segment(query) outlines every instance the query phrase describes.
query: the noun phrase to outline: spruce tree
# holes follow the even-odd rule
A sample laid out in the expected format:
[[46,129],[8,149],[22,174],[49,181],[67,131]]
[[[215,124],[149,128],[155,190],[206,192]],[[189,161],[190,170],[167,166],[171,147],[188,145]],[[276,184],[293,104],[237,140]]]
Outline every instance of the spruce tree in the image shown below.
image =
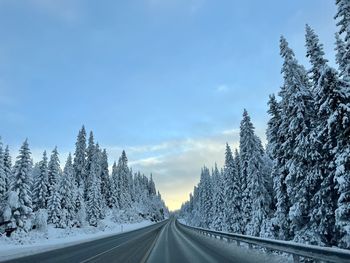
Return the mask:
[[16,209],[12,213],[11,218],[12,226],[16,226],[20,230],[27,230],[26,226],[26,222],[30,217],[32,213],[32,202],[30,189],[31,187],[30,174],[32,169],[32,165],[31,154],[27,140],[26,139],[21,148],[15,164],[14,173],[14,181],[11,187],[11,191],[15,194],[18,201],[18,205]]
[[100,166],[101,168],[101,193],[107,205],[110,206],[111,192],[111,181],[109,176],[108,163],[108,158],[107,153],[105,148],[102,153]]
[[321,74],[324,67],[328,61],[324,57],[323,45],[319,43],[319,39],[318,37],[312,28],[308,25],[306,25],[306,32],[305,36],[306,40],[306,46],[307,50],[306,57],[308,57],[312,66],[311,70],[310,70],[312,82],[314,87],[317,85]]
[[4,155],[4,169],[6,181],[6,192],[10,190],[12,181],[13,181],[12,166],[11,158],[9,148],[9,146],[6,146],[5,152]]
[[307,172],[310,166],[310,161],[311,149],[309,143],[312,127],[313,111],[312,104],[313,102],[310,90],[310,86],[305,69],[299,64],[295,58],[294,53],[289,47],[285,38],[281,36],[280,45],[280,51],[281,55],[284,60],[282,70],[284,81],[283,87],[280,93],[281,99],[282,119],[280,132],[285,133],[285,141],[282,145],[282,149],[286,163],[285,163],[288,174],[285,179],[288,194],[291,204],[289,215],[291,222],[290,226],[292,233],[297,235],[295,240],[301,240],[300,231],[309,221],[310,198],[309,191],[309,185],[306,180],[308,175]]
[[114,162],[112,167],[111,184],[111,196],[109,202],[109,207],[119,208],[119,183],[117,166],[116,162]]
[[336,40],[335,45],[336,45],[335,49],[336,53],[336,62],[338,65],[339,75],[342,76],[344,75],[345,71],[347,66],[345,60],[344,62],[343,58],[346,52],[345,45],[345,43],[340,36],[339,33],[336,33],[335,36]]
[[342,61],[339,65],[343,65],[344,67],[344,72],[342,72],[343,79],[348,82],[350,81],[350,15],[349,17],[350,11],[350,4],[348,0],[336,0],[337,10],[337,12],[335,16],[335,19],[337,19],[337,26],[339,26],[339,34],[344,36],[344,53],[341,59]]
[[200,191],[200,212],[201,222],[200,220],[201,227],[208,228],[211,222],[212,216],[212,185],[211,181],[210,172],[208,168],[207,167],[203,167],[202,169],[200,181],[199,185]]
[[89,197],[87,203],[87,219],[90,225],[96,227],[98,224],[100,218],[101,210],[101,206],[100,208],[101,202],[101,197],[99,183],[97,179],[95,174],[90,174],[91,182],[90,186],[88,190],[88,195]]
[[56,228],[60,228],[64,227],[64,223],[65,219],[64,218],[65,214],[62,212],[61,207],[61,199],[59,187],[59,182],[56,182],[55,185],[51,186],[52,191],[48,201],[48,223],[49,223],[53,224]]
[[5,197],[5,195],[7,191],[7,181],[4,164],[4,158],[3,145],[0,137],[0,203]]
[[49,163],[48,164],[48,196],[51,197],[57,186],[58,181],[59,183],[61,172],[60,163],[59,159],[59,155],[57,149],[57,147],[56,146],[52,152]]
[[251,189],[248,188],[249,180],[250,180],[248,170],[249,162],[252,154],[255,141],[254,129],[249,116],[245,109],[243,113],[243,118],[240,125],[240,147],[241,169],[241,179],[242,201],[242,212],[243,224],[246,228],[242,231],[243,235],[247,230],[249,223],[251,219],[252,206]]
[[47,156],[46,151],[44,151],[42,160],[40,161],[39,166],[39,173],[37,177],[35,178],[34,183],[34,190],[33,197],[34,209],[37,210],[41,209],[45,209],[47,208],[48,196],[48,167]]
[[75,213],[74,192],[76,191],[75,187],[74,176],[74,169],[73,167],[71,154],[69,154],[63,171],[62,178],[60,182],[60,189],[59,187],[61,201],[62,217],[64,218],[64,222],[62,222],[62,223],[64,227],[71,227],[75,218]]
[[225,196],[224,203],[224,230],[229,232],[240,233],[242,232],[241,225],[241,218],[242,214],[241,207],[242,203],[241,202],[241,197],[240,186],[239,175],[237,171],[231,149],[227,143],[226,145],[225,159],[224,172],[224,198]]
[[[121,156],[119,159],[117,167],[117,182],[118,194],[119,208],[121,209],[125,209],[130,207],[131,205],[131,195],[130,197],[128,178],[129,174],[128,161],[125,151],[123,151]],[[153,193],[153,189],[150,185],[149,188],[149,194]]]
[[73,165],[74,169],[74,175],[78,188],[83,187],[84,183],[84,179],[86,178],[85,165],[86,167],[86,133],[84,125],[81,130],[79,132],[75,146],[74,161]]
[[211,223],[211,228],[212,228],[217,231],[222,231],[227,228],[224,227],[225,213],[225,184],[223,176],[220,172],[218,168],[216,163],[215,162],[215,166],[212,172],[212,178],[213,198],[213,202],[212,211],[213,219]]

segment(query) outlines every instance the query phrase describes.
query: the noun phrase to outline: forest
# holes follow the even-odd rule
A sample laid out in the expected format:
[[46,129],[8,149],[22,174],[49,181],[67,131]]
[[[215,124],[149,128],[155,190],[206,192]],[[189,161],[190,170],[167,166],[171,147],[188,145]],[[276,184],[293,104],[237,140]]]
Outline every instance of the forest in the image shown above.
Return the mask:
[[285,38],[280,37],[280,54],[283,61],[282,69],[283,81],[277,98],[272,94],[269,99],[268,106],[269,119],[266,132],[267,142],[265,148],[255,132],[254,126],[248,113],[245,109],[240,126],[239,148],[233,152],[227,143],[226,147],[224,168],[220,169],[216,166],[210,171],[206,166],[202,168],[200,180],[187,202],[183,204],[180,214],[189,225],[242,234],[324,246],[334,246],[350,249],[350,15],[350,1],[336,0],[337,10],[335,17],[338,30],[335,35],[336,69],[330,66],[318,36],[310,26],[306,25],[305,41],[306,55],[312,67],[306,68],[300,64]]

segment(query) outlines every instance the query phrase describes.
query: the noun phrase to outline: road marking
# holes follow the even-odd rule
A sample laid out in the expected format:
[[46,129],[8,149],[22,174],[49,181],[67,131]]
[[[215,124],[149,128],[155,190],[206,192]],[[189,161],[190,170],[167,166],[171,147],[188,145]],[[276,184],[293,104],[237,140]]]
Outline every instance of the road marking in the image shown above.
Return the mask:
[[[128,243],[135,240],[136,239],[140,238],[140,235],[132,239],[118,245],[107,250],[93,256],[89,258],[79,262],[81,263],[85,263],[90,261],[94,259],[111,251],[117,248],[119,248],[119,247]],[[142,236],[146,235],[154,231],[156,229],[153,229],[141,235]]]

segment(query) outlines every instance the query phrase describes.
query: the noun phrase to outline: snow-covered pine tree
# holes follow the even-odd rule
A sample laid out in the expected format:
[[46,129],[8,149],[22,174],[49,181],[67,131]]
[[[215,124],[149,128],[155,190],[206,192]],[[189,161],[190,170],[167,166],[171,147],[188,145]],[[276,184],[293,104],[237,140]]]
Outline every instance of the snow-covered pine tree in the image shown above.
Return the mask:
[[6,188],[7,186],[6,192],[10,190],[13,179],[12,168],[11,156],[10,155],[9,146],[7,145],[5,150],[4,157],[4,169],[6,180]]
[[255,146],[254,146],[256,142],[253,125],[247,112],[244,108],[243,118],[240,124],[240,148],[241,170],[241,180],[242,202],[242,213],[243,225],[246,227],[242,231],[243,234],[245,234],[247,230],[248,225],[251,220],[252,204],[251,191],[248,187],[249,181],[250,180],[248,172],[248,168],[250,159]]
[[73,167],[71,154],[69,153],[63,172],[62,177],[60,181],[60,186],[59,188],[61,201],[62,217],[62,223],[63,227],[70,227],[73,225],[75,217],[76,217],[75,213],[75,209],[74,204],[75,206],[74,197],[74,192],[76,191],[75,187],[74,176],[74,169]]
[[4,165],[4,156],[3,145],[0,136],[0,202],[4,199],[7,191],[7,180]]
[[49,182],[48,189],[48,195],[50,198],[53,194],[55,188],[57,187],[57,183],[59,182],[61,174],[61,170],[60,166],[59,155],[57,149],[57,147],[56,146],[52,152],[49,163],[48,164],[48,184]]
[[289,226],[290,222],[288,216],[290,204],[285,179],[288,173],[286,166],[286,160],[284,156],[284,150],[281,146],[286,141],[286,133],[282,132],[281,105],[276,101],[275,96],[270,96],[269,105],[269,113],[271,117],[268,123],[267,136],[268,141],[267,150],[267,154],[271,156],[273,161],[272,173],[271,176],[273,180],[273,190],[275,197],[275,207],[276,205],[274,216],[271,221],[272,225],[272,236],[278,239],[289,240],[290,236]]
[[119,208],[122,209],[126,209],[130,207],[131,205],[131,197],[129,191],[129,187],[128,178],[129,174],[128,161],[125,151],[123,151],[121,156],[119,159],[117,167],[117,176],[118,180],[117,183],[119,202]]
[[225,192],[224,194],[225,187],[224,178],[222,174],[220,172],[218,168],[216,162],[213,170],[212,175],[213,200],[212,213],[213,217],[212,221],[210,225],[211,228],[217,231],[221,231],[225,230],[224,226],[225,214],[224,215],[225,207]]
[[86,133],[85,128],[83,125],[82,127],[78,134],[77,139],[75,146],[74,160],[73,164],[74,170],[74,176],[78,187],[83,187],[84,183],[84,179],[86,178],[85,165],[86,167]]
[[335,36],[336,40],[335,44],[336,58],[336,62],[338,65],[339,75],[342,76],[344,75],[346,68],[347,67],[345,62],[343,59],[344,56],[346,52],[345,47],[345,43],[340,36],[339,33],[336,33]]
[[306,42],[306,48],[307,50],[306,57],[308,57],[310,61],[311,66],[312,66],[310,70],[312,83],[313,83],[313,87],[315,88],[317,84],[323,69],[325,65],[328,61],[324,57],[323,44],[319,43],[319,39],[318,37],[312,28],[308,25],[306,25],[306,32],[305,36]]
[[[334,156],[336,144],[335,139],[338,135],[328,128],[328,120],[330,116],[339,106],[339,89],[338,85],[340,84],[336,71],[328,66],[325,59],[323,58],[324,54],[322,45],[318,43],[318,37],[311,29],[307,30],[306,39],[313,39],[313,41],[307,41],[308,56],[311,64],[319,78],[314,80],[315,108],[318,117],[313,120],[314,126],[310,144],[312,148],[312,166],[308,178],[310,188],[309,193],[311,197],[310,218],[310,222],[305,231],[308,235],[308,242],[330,246],[336,245],[337,233],[335,226],[335,212],[338,196],[335,189],[334,174],[335,176]],[[323,61],[323,63],[317,63],[314,61]]]
[[46,151],[43,152],[43,157],[39,164],[39,173],[37,177],[35,178],[34,183],[33,202],[34,210],[36,211],[40,209],[45,209],[47,208],[48,196],[48,163]]
[[350,82],[350,14],[350,2],[347,0],[336,0],[337,10],[337,12],[335,16],[335,19],[337,19],[337,26],[339,26],[339,34],[344,36],[344,44],[345,42],[344,51],[345,51],[341,59],[342,63],[338,64],[344,66],[344,72],[341,72],[342,76],[345,81]]
[[60,228],[64,227],[65,216],[62,212],[61,207],[61,199],[59,186],[60,182],[58,181],[52,186],[51,187],[51,195],[49,196],[48,205],[48,223],[49,223],[53,224],[56,228]]
[[108,163],[108,158],[106,149],[104,149],[101,156],[101,161],[100,165],[101,169],[101,193],[105,201],[105,203],[109,206],[111,206],[110,202],[111,196],[111,181],[109,176]]
[[111,182],[111,195],[110,199],[108,203],[110,208],[119,208],[119,182],[117,166],[116,162],[114,162],[112,167]]
[[231,149],[228,144],[226,144],[225,161],[223,174],[224,182],[224,230],[235,233],[242,233],[242,212],[241,207],[242,203],[242,197],[240,187],[240,177],[238,173],[237,168],[235,165],[235,161],[233,157]]
[[255,135],[255,142],[252,148],[252,153],[249,162],[247,172],[248,170],[248,178],[247,189],[250,189],[251,193],[252,203],[252,219],[250,223],[247,227],[247,234],[258,236],[260,235],[261,231],[262,224],[269,218],[271,211],[270,211],[272,195],[270,188],[271,184],[270,169],[267,168],[269,164],[267,159],[265,159],[265,155],[263,147],[261,142],[259,138]]
[[149,194],[150,196],[154,196],[156,195],[156,191],[155,184],[153,180],[153,176],[151,173],[150,178],[148,185]]
[[210,172],[208,168],[207,167],[203,167],[202,169],[200,181],[199,185],[200,191],[200,203],[201,227],[208,228],[211,222],[212,218],[212,186]]
[[101,201],[100,184],[96,175],[93,171],[89,176],[92,180],[88,189],[87,214],[87,219],[90,225],[96,227],[98,224],[100,218],[101,212]]
[[289,210],[289,217],[291,221],[290,227],[296,241],[305,241],[301,231],[307,224],[309,220],[310,199],[309,186],[307,179],[310,162],[311,148],[309,144],[313,117],[312,98],[310,90],[310,85],[305,68],[298,64],[293,51],[289,48],[288,43],[284,37],[281,37],[280,44],[280,54],[284,60],[282,70],[284,81],[282,89],[280,93],[281,99],[281,127],[280,132],[285,133],[285,141],[281,146],[286,162],[286,166],[288,173],[285,181],[289,198],[292,205]]
[[129,171],[128,180],[128,187],[130,195],[131,200],[132,204],[135,200],[135,195],[134,182],[133,171],[131,167],[130,167]]
[[[20,151],[15,164],[14,171],[14,180],[11,186],[11,193],[15,194],[15,198],[8,198],[9,206],[12,207],[11,200],[16,199],[17,205],[14,211],[13,209],[10,217],[11,225],[12,227],[16,227],[20,230],[28,231],[26,224],[32,213],[32,202],[30,188],[31,188],[30,175],[32,168],[31,152],[30,152],[28,143],[27,138],[21,147]],[[8,196],[11,197],[11,195]]]
[[328,120],[328,127],[333,133],[334,139],[336,139],[335,157],[335,161],[334,161],[336,168],[335,178],[337,183],[336,187],[339,193],[338,206],[336,210],[336,224],[340,231],[341,238],[340,236],[339,246],[345,248],[350,248],[350,166],[350,123],[349,125],[350,117],[350,43],[350,2],[345,0],[337,0],[336,2],[338,10],[335,18],[338,19],[337,25],[340,27],[339,34],[344,35],[344,53],[341,59],[341,64],[339,60],[337,62],[345,67],[344,71],[342,75],[343,79],[337,86],[338,100],[336,101],[338,105],[337,109],[332,112]]
[[92,131],[90,131],[88,142],[88,145],[86,151],[86,158],[85,173],[85,178],[83,179],[85,184],[85,190],[84,197],[86,201],[88,200],[87,193],[87,192],[90,187],[90,185],[88,185],[92,182],[92,178],[90,178],[91,172],[91,167],[93,160],[96,148],[94,141],[94,136]]
[[349,17],[350,11],[350,4],[348,0],[336,0],[337,10],[337,12],[335,16],[335,19],[338,19],[338,21],[336,25],[340,27],[339,30],[339,34],[345,34],[345,41],[346,41],[350,40],[350,27],[349,29],[350,21],[350,15]]

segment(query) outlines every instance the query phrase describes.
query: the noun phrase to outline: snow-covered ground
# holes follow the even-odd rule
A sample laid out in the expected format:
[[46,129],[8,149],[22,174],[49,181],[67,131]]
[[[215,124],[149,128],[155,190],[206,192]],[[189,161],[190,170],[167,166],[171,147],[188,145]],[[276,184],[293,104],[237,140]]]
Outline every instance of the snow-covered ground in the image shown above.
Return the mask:
[[106,217],[106,219],[102,220],[100,226],[96,228],[96,227],[87,226],[80,228],[64,229],[54,228],[53,226],[49,225],[46,233],[33,230],[26,237],[22,237],[20,242],[14,238],[0,237],[0,261],[11,259],[24,256],[38,253],[60,248],[97,239],[141,228],[153,224],[151,221],[143,221],[138,223],[124,224],[118,224],[112,221],[110,217]]

